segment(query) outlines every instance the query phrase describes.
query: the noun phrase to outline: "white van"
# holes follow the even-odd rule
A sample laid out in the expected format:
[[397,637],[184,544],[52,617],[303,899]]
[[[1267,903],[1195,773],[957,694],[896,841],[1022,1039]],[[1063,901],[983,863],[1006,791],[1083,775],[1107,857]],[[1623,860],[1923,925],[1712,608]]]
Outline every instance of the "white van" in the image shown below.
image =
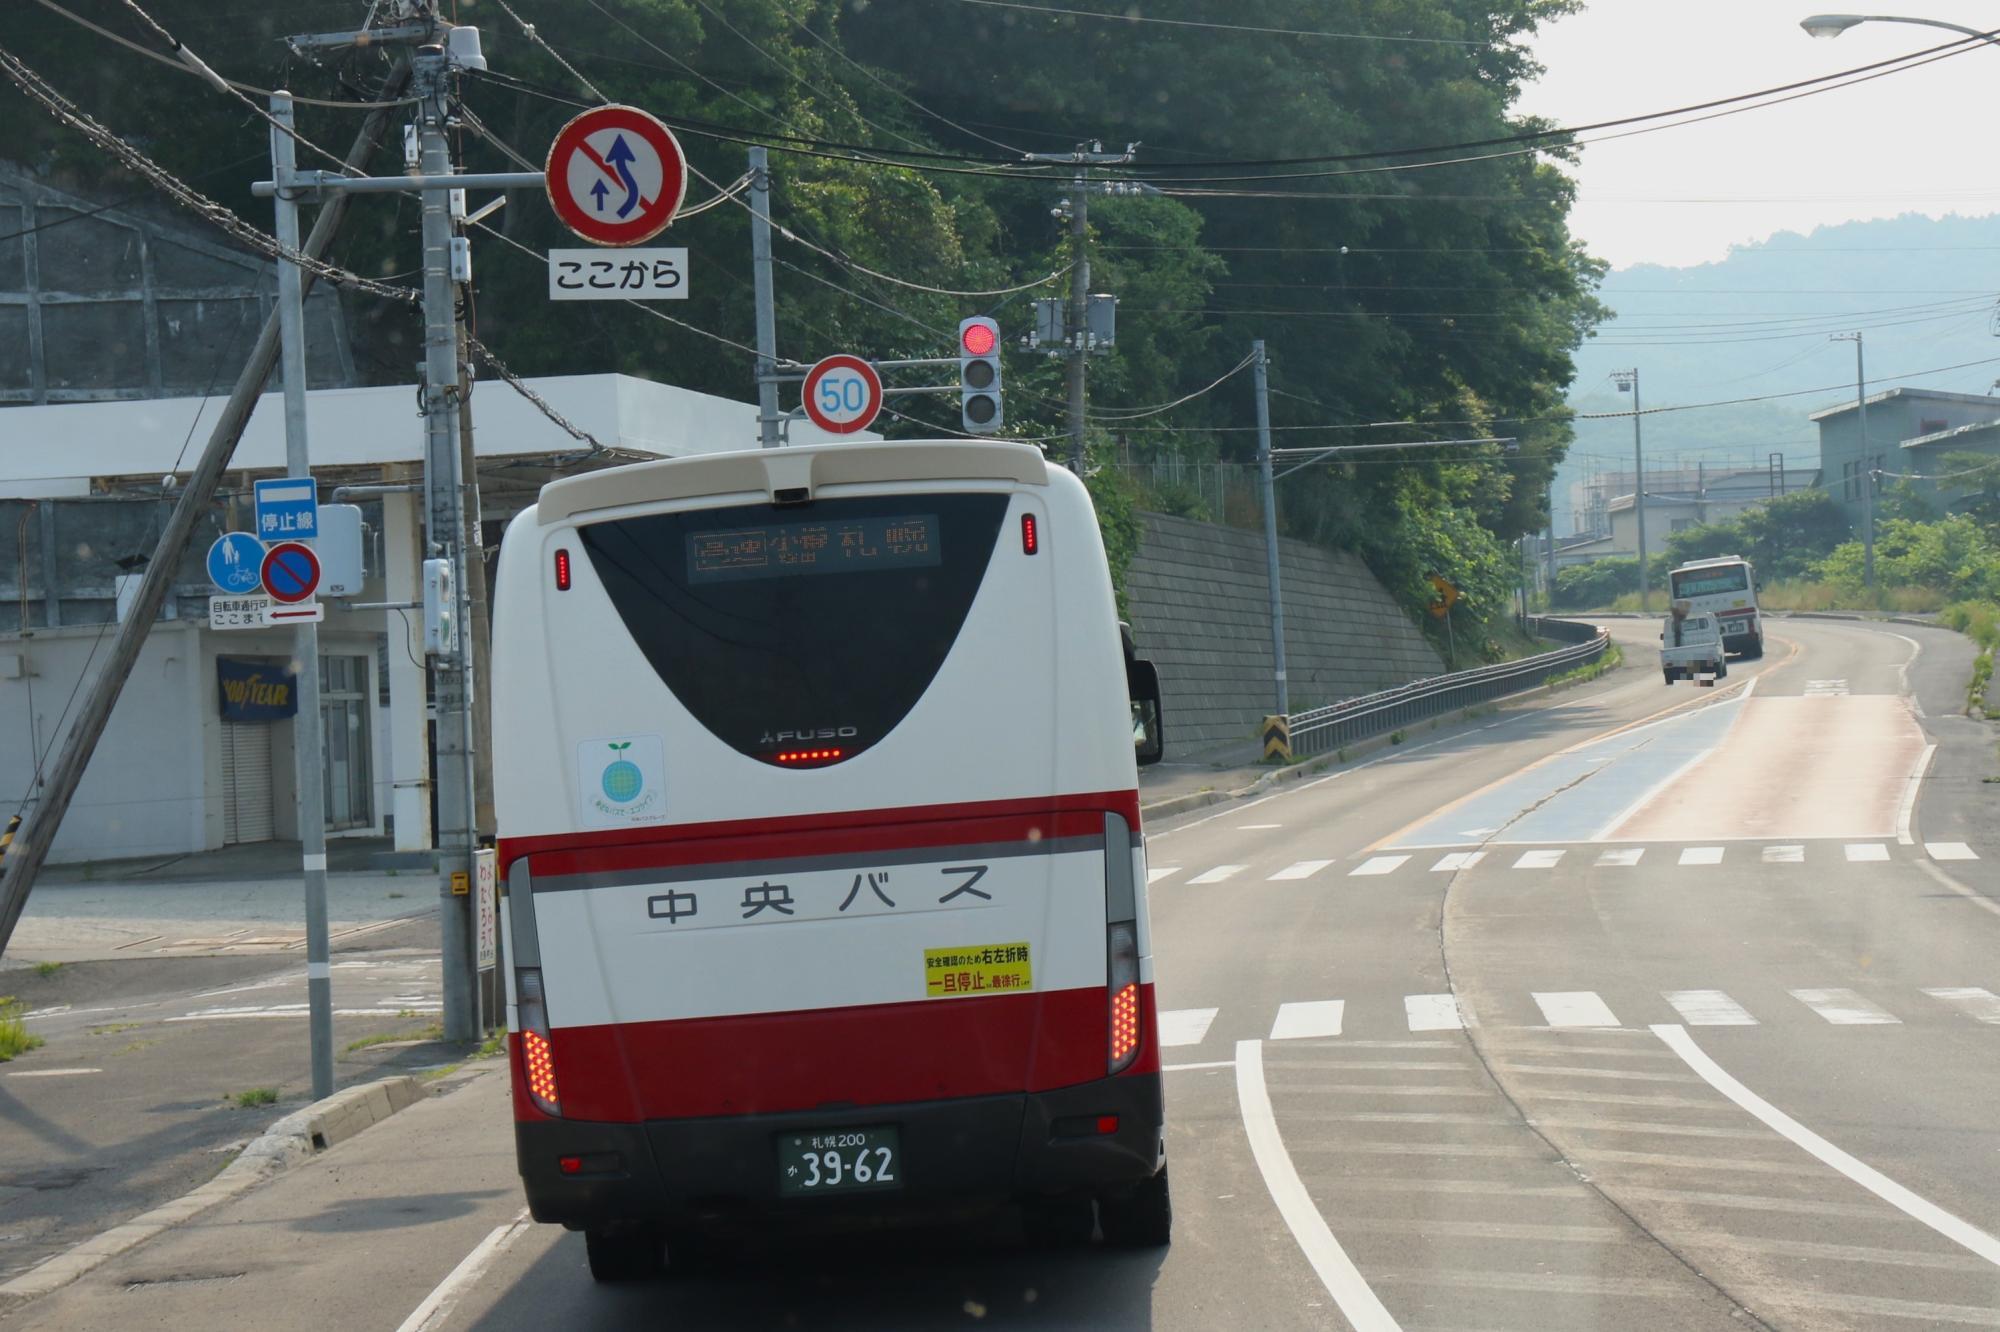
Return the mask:
[[643,463],[554,482],[507,528],[494,595],[494,764],[518,1160],[533,1216],[584,1231],[593,1275],[608,1280],[649,1274],[682,1239],[731,1228],[868,1224],[1018,1203],[1044,1236],[1088,1239],[1094,1219],[1110,1242],[1164,1245],[1171,1228],[1136,763],[1159,757],[1158,690],[1152,667],[1124,649],[1105,557],[1085,487],[1027,445],[955,442],[812,446]]

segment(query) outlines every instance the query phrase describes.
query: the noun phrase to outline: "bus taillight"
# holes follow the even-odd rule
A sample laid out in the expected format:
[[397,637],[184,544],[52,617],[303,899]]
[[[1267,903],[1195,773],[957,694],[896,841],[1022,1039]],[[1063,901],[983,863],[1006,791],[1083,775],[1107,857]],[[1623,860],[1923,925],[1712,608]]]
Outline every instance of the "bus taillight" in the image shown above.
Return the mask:
[[1021,532],[1023,554],[1034,555],[1039,551],[1039,536],[1037,520],[1033,513],[1023,513],[1021,517]]
[[570,551],[559,547],[554,554],[554,570],[555,586],[558,591],[566,591],[570,590],[572,580]]
[[1107,1072],[1114,1075],[1132,1064],[1140,1049],[1139,963],[1135,921],[1114,922],[1107,928],[1107,946],[1109,1009],[1109,1039]]
[[541,969],[524,967],[516,970],[517,1010],[525,1079],[529,1093],[538,1108],[553,1117],[560,1114],[556,1076]]

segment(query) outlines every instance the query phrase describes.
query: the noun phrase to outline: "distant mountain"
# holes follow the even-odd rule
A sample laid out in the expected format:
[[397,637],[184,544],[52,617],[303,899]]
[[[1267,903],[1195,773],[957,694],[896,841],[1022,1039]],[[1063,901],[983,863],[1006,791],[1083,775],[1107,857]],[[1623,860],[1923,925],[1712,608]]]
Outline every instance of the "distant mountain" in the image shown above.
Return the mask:
[[[1618,314],[1579,350],[1570,402],[1580,413],[1629,411],[1631,398],[1614,390],[1610,372],[1638,367],[1644,408],[1751,398],[1761,401],[1649,415],[1642,421],[1647,467],[1764,468],[1770,453],[1781,452],[1792,467],[1817,461],[1816,429],[1806,420],[1808,413],[1853,397],[1854,345],[1827,339],[1830,333],[1862,329],[1869,390],[1904,384],[1985,394],[2000,380],[2000,341],[1994,337],[1994,305],[2000,298],[2000,217],[1905,217],[1820,228],[1807,235],[1786,232],[1733,249],[1723,261],[1686,268],[1639,265],[1610,273],[1600,296]],[[1557,531],[1569,532],[1568,486],[1591,472],[1631,469],[1632,425],[1627,418],[1578,422],[1577,442],[1557,479]],[[1985,362],[1946,372],[1935,368]]]

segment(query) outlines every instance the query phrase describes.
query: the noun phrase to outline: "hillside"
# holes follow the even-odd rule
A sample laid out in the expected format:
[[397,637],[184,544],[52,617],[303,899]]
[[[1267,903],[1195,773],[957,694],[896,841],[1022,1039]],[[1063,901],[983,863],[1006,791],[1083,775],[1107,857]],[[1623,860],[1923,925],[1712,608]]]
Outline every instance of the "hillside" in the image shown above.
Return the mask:
[[[1766,400],[1649,416],[1644,423],[1648,466],[1763,467],[1771,452],[1781,452],[1791,466],[1813,464],[1818,443],[1807,413],[1852,397],[1853,345],[1829,342],[1828,333],[1863,329],[1870,391],[1895,383],[1986,393],[2000,376],[2000,348],[1989,329],[1995,297],[2000,291],[2000,216],[1931,218],[1908,215],[1775,236],[1735,248],[1724,261],[1684,269],[1643,265],[1611,272],[1600,296],[1618,315],[1580,348],[1569,402],[1581,413],[1629,411],[1630,397],[1616,392],[1609,373],[1638,366],[1645,408],[1746,398]],[[1577,422],[1575,444],[1557,479],[1557,531],[1571,531],[1566,487],[1591,471],[1631,467],[1631,421],[1622,419]],[[1939,373],[1914,373],[1968,362],[1986,362]]]

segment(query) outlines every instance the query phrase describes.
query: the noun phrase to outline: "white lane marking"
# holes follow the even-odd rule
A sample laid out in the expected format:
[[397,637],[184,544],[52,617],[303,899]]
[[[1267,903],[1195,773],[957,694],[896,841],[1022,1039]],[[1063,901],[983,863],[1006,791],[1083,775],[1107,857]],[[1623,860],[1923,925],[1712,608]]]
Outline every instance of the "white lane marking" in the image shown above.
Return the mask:
[[1460,1005],[1453,994],[1437,994],[1405,995],[1404,1002],[1410,1031],[1460,1030],[1467,1025]]
[[1241,864],[1226,864],[1214,867],[1189,880],[1188,884],[1195,885],[1211,884],[1225,881],[1248,867]]
[[1601,998],[1594,992],[1534,992],[1532,996],[1551,1027],[1617,1027],[1622,1025]]
[[1899,639],[1911,648],[1911,654],[1899,668],[1898,673],[1899,692],[1906,697],[1915,716],[1922,719],[1925,715],[1920,699],[1913,692],[1909,678],[1910,670],[1921,653],[1922,645],[1919,641],[1904,635],[1890,631],[1883,631],[1887,636]]
[[1344,1000],[1284,1002],[1279,1007],[1269,1038],[1273,1040],[1340,1036],[1342,1029]]
[[440,1325],[464,1292],[475,1284],[485,1272],[532,1225],[524,1208],[508,1224],[495,1228],[457,1264],[400,1325],[398,1332],[425,1332]]
[[1679,865],[1713,865],[1722,863],[1724,848],[1719,846],[1689,847],[1682,850],[1678,861]]
[[1356,1332],[1399,1332],[1399,1327],[1338,1242],[1309,1195],[1285,1147],[1272,1110],[1265,1079],[1261,1041],[1243,1040],[1236,1045],[1236,1078],[1240,1110],[1254,1158],[1270,1194],[1299,1247],[1339,1309]]
[[1768,845],[1763,848],[1761,856],[1763,863],[1803,863],[1805,859],[1805,847],[1801,844],[1789,844],[1787,845]]
[[1973,890],[1957,880],[1927,859],[1919,859],[1916,863],[1919,869],[1951,891],[1959,895],[1971,904],[1996,916],[2000,916],[2000,902]]
[[1149,867],[1147,881],[1149,886],[1163,879],[1178,873],[1181,867],[1173,866],[1171,867]]
[[1623,847],[1608,849],[1601,853],[1595,863],[1598,867],[1635,867],[1645,852],[1645,847]]
[[1759,1097],[1714,1062],[1680,1025],[1654,1025],[1651,1030],[1715,1089],[1806,1152],[1915,1219],[1995,1265],[2000,1265],[2000,1240],[1934,1205],[1837,1147]]
[[1912,831],[1912,820],[1921,783],[1929,767],[1937,748],[1936,744],[1928,744],[1922,751],[1907,778],[1905,787],[1899,806],[1897,820],[1897,842],[1902,845],[1913,845],[1915,840]]
[[89,1067],[69,1067],[63,1068],[26,1070],[7,1073],[8,1078],[62,1077],[102,1073],[102,1069]]
[[1980,858],[1965,842],[1926,842],[1925,846],[1926,852],[1933,860],[1946,861],[1959,861],[1976,860]]
[[1479,863],[1485,853],[1481,851],[1447,853],[1431,866],[1431,872],[1452,872],[1471,868]]
[[1828,1022],[1838,1025],[1871,1025],[1900,1024],[1900,1020],[1872,1003],[1851,989],[1837,988],[1795,989],[1789,991],[1794,997],[1811,1008]]
[[1330,860],[1308,860],[1295,863],[1269,876],[1269,881],[1302,880],[1319,872],[1334,862]]
[[1566,852],[1561,849],[1538,849],[1524,852],[1512,867],[1516,869],[1550,869],[1556,867]]
[[1757,1020],[1721,990],[1683,990],[1662,993],[1690,1026],[1744,1026],[1757,1025]]
[[2000,1024],[2000,997],[1983,988],[1973,987],[1924,988],[1923,993],[1955,1007],[1968,1016],[1982,1023]]
[[1273,830],[1281,828],[1284,825],[1273,823],[1264,823],[1260,824],[1254,824],[1238,825],[1238,830]]
[[1386,875],[1397,869],[1411,858],[1407,855],[1389,855],[1372,857],[1350,872],[1350,877],[1361,876]]
[[1198,1044],[1202,1040],[1218,1011],[1215,1007],[1165,1011],[1158,1014],[1159,1039],[1163,1048]]
[[1845,679],[1829,679],[1825,680],[1809,680],[1803,695],[1810,697],[1846,696],[1850,693],[1848,683]]
[[1845,845],[1845,859],[1850,862],[1875,862],[1888,861],[1890,857],[1886,845],[1878,843],[1851,843]]
[[1162,1072],[1191,1071],[1230,1067],[1234,1067],[1235,1060],[1221,1060],[1191,1063],[1162,1065]]

